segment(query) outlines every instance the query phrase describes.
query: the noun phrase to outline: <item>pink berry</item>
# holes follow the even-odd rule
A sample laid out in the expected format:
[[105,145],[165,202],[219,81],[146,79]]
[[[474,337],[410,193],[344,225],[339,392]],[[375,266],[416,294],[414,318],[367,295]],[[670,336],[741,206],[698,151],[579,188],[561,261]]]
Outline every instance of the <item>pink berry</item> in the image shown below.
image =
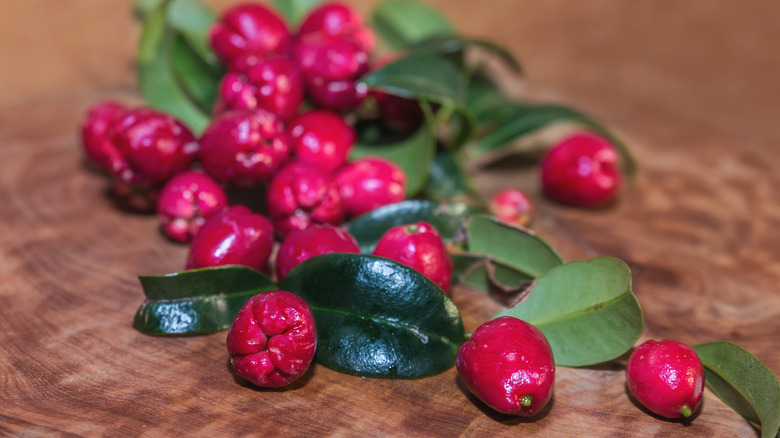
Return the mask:
[[288,137],[280,120],[272,114],[263,110],[245,110],[224,113],[213,120],[201,136],[200,160],[204,170],[217,181],[236,186],[252,186],[266,181],[287,161],[289,154]]
[[298,30],[298,35],[301,36],[320,32],[328,35],[340,37],[354,41],[364,50],[369,53],[373,52],[375,45],[375,36],[372,30],[366,26],[363,16],[349,5],[338,2],[325,2],[316,7],[305,17]]
[[227,64],[231,64],[235,58],[245,55],[255,55],[264,56],[270,54],[283,54],[290,48],[292,41],[292,36],[282,18],[274,11],[268,7],[257,3],[242,3],[228,9],[210,29],[209,36],[212,47],[219,58]]
[[277,277],[277,281],[281,281],[295,266],[312,257],[323,254],[335,252],[348,253],[359,253],[360,249],[354,237],[347,232],[334,226],[320,225],[314,225],[304,230],[292,230],[282,241],[277,252],[275,269]]
[[186,265],[186,269],[192,269],[234,264],[247,266],[258,270],[265,271],[273,245],[273,229],[271,224],[263,215],[251,212],[246,206],[236,205],[227,208],[209,217],[192,240]]
[[327,81],[321,78],[314,78],[305,84],[307,92],[312,101],[322,108],[338,112],[342,112],[353,111],[359,107],[368,95],[369,89],[364,83],[354,80]]
[[604,205],[615,199],[620,189],[622,177],[618,165],[618,153],[606,139],[590,133],[580,133],[567,138],[555,146],[546,154],[541,163],[541,173],[542,183],[545,193],[553,199],[576,206],[595,207]]
[[328,172],[332,172],[343,165],[356,141],[356,134],[354,130],[340,115],[324,110],[315,109],[301,115],[292,121],[288,128],[290,135],[290,141],[293,152],[299,161],[306,162],[314,164]]
[[90,108],[81,127],[81,132],[84,150],[88,158],[101,169],[110,171],[121,166],[122,158],[111,138],[114,127],[125,111],[125,107],[119,103],[108,101],[96,105]]
[[382,123],[386,126],[396,131],[405,132],[414,131],[420,126],[424,119],[424,114],[417,101],[389,94],[379,90],[372,90],[368,93],[375,99]]
[[267,206],[276,231],[279,236],[283,237],[293,230],[303,230],[314,224],[337,225],[343,222],[345,215],[344,206],[335,181],[328,173],[313,164],[295,161],[289,163],[284,167],[272,178],[267,191]]
[[217,113],[232,110],[245,110],[262,109],[274,114],[285,121],[296,114],[303,100],[304,92],[303,80],[297,66],[292,60],[284,58],[259,58],[254,55],[239,58],[237,70],[229,72],[224,76],[220,84],[220,99],[217,103]]
[[184,243],[189,242],[198,231],[208,217],[220,211],[227,206],[227,197],[224,189],[212,179],[205,174],[195,171],[185,171],[175,176],[164,185],[158,201],[157,213],[162,225],[163,232],[172,240]]
[[419,223],[395,226],[384,233],[374,249],[373,254],[391,259],[408,266],[416,270],[438,285],[449,296],[453,269],[453,264],[442,239],[436,228],[426,222],[417,222]]
[[401,168],[389,161],[381,158],[367,157],[350,162],[337,172],[336,177],[348,216],[358,216],[381,206],[402,201],[405,197],[406,181],[406,176]]
[[689,417],[695,412],[702,398],[705,383],[703,366],[696,352],[684,343],[671,340],[656,341],[648,340],[639,346],[630,356],[626,370],[626,378],[628,387],[633,396],[650,411],[667,418]]
[[514,317],[504,316],[482,324],[473,334],[470,339],[462,344],[456,356],[455,365],[461,379],[472,393],[489,406],[498,412],[519,416],[531,416],[537,414],[551,399],[555,375],[555,365],[551,348],[544,334],[534,326]]
[[305,374],[313,361],[317,344],[317,335],[314,317],[310,306],[301,298],[287,291],[276,290],[261,293],[249,299],[238,312],[228,332],[226,343],[234,370],[240,376],[259,387],[279,387],[286,386]]
[[532,218],[534,209],[532,202],[525,192],[518,189],[506,188],[497,192],[490,198],[489,205],[489,211],[500,220],[511,225],[527,226],[530,222]]

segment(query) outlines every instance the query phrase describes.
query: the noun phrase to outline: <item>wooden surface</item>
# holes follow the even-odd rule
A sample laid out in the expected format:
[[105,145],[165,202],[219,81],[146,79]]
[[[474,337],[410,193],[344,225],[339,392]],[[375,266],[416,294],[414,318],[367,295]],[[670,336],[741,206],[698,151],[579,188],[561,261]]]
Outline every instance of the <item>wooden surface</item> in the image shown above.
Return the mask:
[[[756,430],[708,391],[697,417],[688,424],[659,419],[638,407],[627,394],[620,362],[584,369],[559,368],[553,401],[543,415],[530,421],[494,414],[466,392],[453,369],[429,379],[396,381],[345,376],[315,365],[303,380],[284,390],[257,390],[232,375],[222,333],[197,337],[153,338],[132,330],[132,316],[144,297],[135,276],[181,270],[187,249],[161,237],[154,217],[119,212],[106,195],[107,181],[83,167],[76,129],[87,106],[109,97],[133,103],[132,42],[138,31],[116,4],[104,10],[90,1],[31,0],[17,3],[4,15],[0,77],[4,86],[0,107],[0,434],[31,436],[74,435],[329,436],[757,436]],[[776,29],[767,25],[775,2],[689,2],[671,8],[660,1],[631,8],[626,2],[496,2],[514,14],[474,9],[470,1],[439,2],[466,32],[495,37],[519,55],[529,70],[528,92],[573,104],[600,117],[632,143],[642,169],[639,184],[626,190],[618,204],[606,210],[587,211],[555,205],[539,195],[536,171],[497,166],[476,170],[479,187],[487,193],[511,182],[532,192],[540,208],[533,227],[569,260],[615,255],[632,267],[634,289],[646,316],[645,338],[672,338],[691,343],[721,340],[734,341],[756,355],[776,373],[780,372],[780,199],[778,107]],[[480,294],[458,289],[453,294],[469,331],[495,312],[495,306]],[[45,24],[35,36],[28,25]]]

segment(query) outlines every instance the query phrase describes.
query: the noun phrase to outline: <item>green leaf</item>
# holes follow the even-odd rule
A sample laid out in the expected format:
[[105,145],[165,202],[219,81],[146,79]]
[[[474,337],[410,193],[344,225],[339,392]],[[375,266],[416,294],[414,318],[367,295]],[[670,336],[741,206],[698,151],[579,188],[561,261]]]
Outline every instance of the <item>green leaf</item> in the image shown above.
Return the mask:
[[280,284],[280,288],[297,294],[306,300],[313,309],[318,333],[318,346],[315,359],[318,363],[340,372],[359,376],[408,379],[425,377],[440,373],[451,367],[464,336],[463,325],[457,308],[441,289],[417,271],[388,259],[367,255],[331,253],[310,258],[294,268]]
[[466,228],[468,236],[468,252],[489,255],[491,262],[497,265],[503,265],[525,274],[532,278],[538,278],[551,269],[564,263],[562,257],[545,241],[530,230],[506,224],[494,217],[482,214],[472,217]]
[[195,105],[204,113],[210,112],[218,95],[219,81],[223,72],[212,68],[201,59],[183,37],[176,35],[173,42],[171,63],[176,80],[180,83],[182,90]]
[[475,188],[458,156],[451,150],[439,149],[427,170],[428,178],[427,182],[422,192],[427,198],[441,202],[448,201],[456,201],[470,202],[484,207],[485,203],[480,194]]
[[630,349],[639,338],[643,330],[643,316],[638,303],[631,290],[631,274],[627,265],[618,259],[602,257],[586,261],[575,261],[556,267],[537,280],[527,299],[510,309],[499,312],[496,317],[508,315],[519,318],[538,327],[548,339],[557,365],[574,367],[591,365],[615,359]]
[[711,389],[730,407],[755,425],[760,425],[762,438],[775,438],[780,430],[780,382],[768,367],[747,351],[735,344],[727,342],[712,342],[692,346],[706,369],[706,380]]
[[292,30],[296,28],[309,11],[324,1],[325,0],[272,0],[273,5],[285,18],[291,29]]
[[467,218],[479,211],[475,207],[462,203],[441,203],[425,200],[408,200],[397,203],[383,206],[354,219],[348,226],[348,230],[357,240],[363,253],[370,253],[384,233],[392,227],[424,221],[434,226],[445,241],[451,241],[458,234]]
[[492,111],[483,111],[476,123],[489,126],[488,133],[477,141],[475,148],[476,153],[485,153],[499,151],[511,147],[516,140],[558,123],[570,123],[582,126],[606,138],[616,147],[622,158],[622,164],[628,177],[634,180],[637,170],[636,163],[627,145],[602,125],[588,116],[570,108],[557,105],[527,105],[514,102],[494,107]]
[[200,58],[204,62],[213,69],[218,71],[220,66],[220,62],[211,48],[208,37],[209,29],[217,18],[215,13],[205,5],[197,0],[172,0],[168,9],[168,21],[170,26],[183,36],[187,43]]
[[491,54],[495,55],[509,66],[514,73],[522,73],[522,67],[516,58],[507,50],[491,41],[482,39],[472,38],[468,38],[456,35],[443,35],[430,37],[413,44],[408,47],[409,52],[416,54],[428,54],[449,55],[458,54],[464,52],[470,48],[475,48],[483,50]]
[[139,276],[146,298],[136,313],[133,324],[134,328],[144,333],[158,335],[211,333],[229,328],[236,313],[247,300],[260,292],[275,289],[275,284],[268,277],[256,270],[243,266],[223,266],[186,271],[160,276]]
[[504,94],[497,83],[483,70],[477,70],[472,75],[468,83],[467,92],[467,107],[474,117],[478,128],[484,123],[483,114],[488,113],[491,109],[498,108],[503,108],[510,102]]
[[[405,137],[397,138],[389,137],[385,131],[378,135],[367,135],[366,131],[372,130],[365,127],[365,123],[357,126],[360,139],[353,149],[351,155],[351,159],[370,156],[376,156],[385,158],[393,162],[402,168],[407,178],[406,197],[411,197],[418,193],[424,186],[428,177],[428,166],[433,160],[435,152],[435,138],[430,126],[422,123],[417,131]],[[371,128],[380,127],[381,123],[375,122]]]
[[453,35],[457,33],[455,28],[446,17],[442,15],[439,11],[423,2],[414,0],[386,0],[375,7],[371,20],[374,28],[379,36],[395,50],[401,50],[412,44],[434,36]]

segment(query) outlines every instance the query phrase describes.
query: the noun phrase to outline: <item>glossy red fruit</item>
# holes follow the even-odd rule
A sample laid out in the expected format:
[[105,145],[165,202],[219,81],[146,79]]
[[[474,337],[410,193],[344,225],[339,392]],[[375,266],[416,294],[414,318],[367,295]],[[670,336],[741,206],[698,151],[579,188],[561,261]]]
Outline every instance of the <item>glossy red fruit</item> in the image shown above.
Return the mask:
[[356,142],[356,134],[353,128],[338,114],[325,110],[315,109],[299,116],[290,123],[288,129],[290,136],[290,144],[294,155],[300,161],[314,164],[328,172],[334,171],[345,163],[348,155]]
[[122,158],[111,138],[114,127],[125,111],[124,105],[110,101],[106,101],[93,106],[89,110],[81,126],[82,143],[86,155],[92,163],[109,172],[121,165]]
[[236,205],[227,208],[213,215],[207,219],[193,239],[190,248],[186,265],[186,269],[192,269],[233,264],[248,266],[266,272],[269,257],[273,246],[274,237],[272,225],[263,215],[251,212],[246,206]]
[[406,181],[406,176],[402,169],[390,161],[375,157],[365,157],[353,161],[347,164],[336,173],[336,180],[347,211],[348,216],[358,216],[381,206],[402,201],[405,197]]
[[618,154],[614,147],[606,139],[590,133],[580,133],[567,138],[555,146],[546,154],[541,163],[541,177],[544,192],[553,199],[564,203],[586,207],[598,207],[613,201],[617,196],[621,186],[622,178],[618,165]]
[[500,220],[511,225],[527,226],[530,222],[533,216],[534,208],[531,200],[526,193],[518,189],[510,188],[506,188],[497,192],[490,198],[489,205],[489,211]]
[[364,50],[369,53],[373,52],[375,45],[375,36],[372,30],[366,26],[363,16],[353,8],[346,4],[339,2],[325,2],[312,9],[302,22],[298,31],[299,36],[315,33],[322,33],[351,40],[359,45]]
[[267,207],[276,232],[282,238],[293,230],[303,230],[315,224],[338,225],[342,223],[345,217],[345,209],[335,181],[331,175],[313,164],[294,161],[285,166],[272,178],[267,191]]
[[696,410],[702,399],[705,380],[703,365],[695,351],[684,343],[671,340],[656,341],[648,340],[639,346],[630,356],[626,370],[627,386],[634,397],[649,410],[661,416],[668,418],[690,417]]
[[200,160],[204,171],[217,181],[235,186],[251,186],[267,181],[287,160],[290,153],[287,134],[281,121],[275,115],[263,110],[244,110],[227,112],[215,118],[203,133],[200,140]]
[[233,110],[245,110],[262,109],[274,114],[283,120],[287,120],[296,114],[304,96],[304,87],[302,77],[297,66],[292,60],[285,58],[259,58],[254,55],[238,58],[236,70],[227,73],[223,78],[220,84],[220,98],[216,104],[216,113]]
[[275,269],[277,277],[277,281],[281,281],[295,266],[312,257],[323,254],[336,252],[345,253],[359,253],[360,249],[354,237],[346,231],[334,226],[322,225],[314,225],[304,230],[292,230],[282,241],[277,252]]
[[263,56],[271,54],[283,55],[292,45],[292,35],[281,17],[273,9],[258,3],[241,3],[227,10],[209,30],[209,37],[212,47],[219,58],[227,64],[231,64],[236,58],[246,55],[256,55]]
[[386,126],[394,130],[402,132],[407,132],[415,130],[421,125],[424,119],[424,114],[419,104],[416,100],[395,96],[379,90],[372,90],[368,93],[375,99],[382,123]]
[[262,387],[279,387],[286,386],[304,375],[312,363],[316,349],[317,341],[316,325],[311,308],[303,299],[287,291],[276,290],[261,293],[249,299],[238,312],[228,332],[226,343],[235,372],[255,385]]
[[386,232],[379,240],[373,252],[374,255],[385,257],[411,267],[421,273],[439,286],[449,296],[453,269],[453,264],[442,239],[436,228],[426,222],[417,222],[419,223],[395,226]]
[[489,406],[498,412],[519,416],[531,416],[537,414],[551,399],[555,375],[555,365],[552,350],[544,334],[534,326],[514,317],[504,316],[485,323],[476,330],[470,339],[462,344],[456,356],[455,364],[461,379],[472,393]]
[[208,217],[220,211],[227,206],[227,196],[224,189],[218,183],[208,176],[200,172],[194,171],[185,171],[175,176],[164,185],[158,201],[157,214],[162,226],[163,232],[172,240],[184,243],[189,242],[205,222]]

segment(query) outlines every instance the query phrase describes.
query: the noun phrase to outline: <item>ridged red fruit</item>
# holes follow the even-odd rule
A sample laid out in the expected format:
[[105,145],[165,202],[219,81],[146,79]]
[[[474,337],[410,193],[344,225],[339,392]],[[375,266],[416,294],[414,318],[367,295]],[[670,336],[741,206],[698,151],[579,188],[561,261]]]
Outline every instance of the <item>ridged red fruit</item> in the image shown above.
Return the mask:
[[277,281],[281,281],[295,266],[312,257],[323,254],[335,252],[348,253],[359,253],[360,249],[354,237],[346,231],[334,226],[322,225],[313,225],[304,230],[292,230],[282,241],[277,252],[275,269],[277,277]]
[[208,217],[220,211],[227,206],[227,196],[224,189],[218,183],[208,176],[200,172],[194,171],[186,171],[178,174],[168,181],[162,189],[158,201],[157,214],[162,226],[163,232],[172,240],[184,243],[189,242],[205,222]]

